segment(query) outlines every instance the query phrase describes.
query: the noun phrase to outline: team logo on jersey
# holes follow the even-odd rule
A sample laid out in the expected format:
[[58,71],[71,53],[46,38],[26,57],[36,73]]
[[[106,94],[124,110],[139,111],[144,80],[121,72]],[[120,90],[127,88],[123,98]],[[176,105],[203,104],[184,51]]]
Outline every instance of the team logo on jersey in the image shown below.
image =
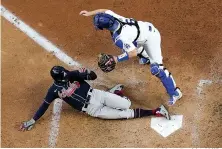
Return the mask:
[[72,96],[72,95],[76,90],[77,89],[80,87],[80,83],[76,81],[72,82],[74,83],[70,83],[70,81],[67,89],[63,88],[62,90],[58,92],[58,96],[61,98],[69,97]]
[[126,43],[124,43],[124,45],[125,49],[129,49],[130,47],[130,45]]

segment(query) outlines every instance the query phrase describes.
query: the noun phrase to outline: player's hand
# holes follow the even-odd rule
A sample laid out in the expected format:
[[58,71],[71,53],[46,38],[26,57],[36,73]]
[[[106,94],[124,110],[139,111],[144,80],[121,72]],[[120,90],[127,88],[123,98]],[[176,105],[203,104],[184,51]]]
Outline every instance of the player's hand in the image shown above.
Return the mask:
[[87,72],[85,73],[90,74],[91,71],[89,69],[85,68],[80,68],[77,70],[81,73]]
[[118,63],[118,61],[117,56],[113,56],[115,62]]
[[89,13],[91,12],[89,12],[85,10],[84,10],[80,12],[79,15],[88,16],[92,15]]
[[80,68],[77,70],[81,73],[83,73],[88,69],[84,68]]
[[31,120],[23,122],[22,123],[20,126],[20,130],[23,131],[28,131],[32,129],[35,123],[35,120],[32,118]]

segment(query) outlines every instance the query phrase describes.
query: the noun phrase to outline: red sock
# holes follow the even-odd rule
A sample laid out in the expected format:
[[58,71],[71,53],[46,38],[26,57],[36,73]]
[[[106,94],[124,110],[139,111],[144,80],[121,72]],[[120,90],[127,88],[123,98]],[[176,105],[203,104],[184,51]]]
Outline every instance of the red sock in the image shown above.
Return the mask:
[[153,109],[155,110],[152,110],[152,114],[155,115],[156,115],[156,113],[157,109]]
[[117,90],[115,90],[114,93],[115,94],[122,97],[124,96],[123,93],[122,89],[121,91]]
[[158,108],[153,110],[152,110],[154,115],[158,117],[162,117],[163,115],[159,113],[156,112],[160,109]]

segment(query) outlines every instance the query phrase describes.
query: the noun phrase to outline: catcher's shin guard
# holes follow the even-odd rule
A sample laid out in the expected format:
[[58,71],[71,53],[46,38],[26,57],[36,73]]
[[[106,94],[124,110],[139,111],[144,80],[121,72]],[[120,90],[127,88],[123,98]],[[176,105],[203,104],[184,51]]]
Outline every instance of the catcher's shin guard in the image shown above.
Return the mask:
[[167,69],[160,65],[156,63],[154,63],[150,65],[151,67],[151,73],[160,79],[167,92],[171,98],[174,97],[178,96],[180,99],[182,96],[182,92],[181,95],[178,93],[178,87],[177,89],[176,84],[171,74]]

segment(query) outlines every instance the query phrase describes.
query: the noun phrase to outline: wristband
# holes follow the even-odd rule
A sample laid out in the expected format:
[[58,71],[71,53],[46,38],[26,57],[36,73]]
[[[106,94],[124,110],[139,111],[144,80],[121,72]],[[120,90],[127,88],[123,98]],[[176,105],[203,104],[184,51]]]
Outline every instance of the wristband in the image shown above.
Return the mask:
[[117,61],[120,62],[125,61],[129,59],[129,56],[127,52],[124,52],[124,53],[118,56],[117,57]]

